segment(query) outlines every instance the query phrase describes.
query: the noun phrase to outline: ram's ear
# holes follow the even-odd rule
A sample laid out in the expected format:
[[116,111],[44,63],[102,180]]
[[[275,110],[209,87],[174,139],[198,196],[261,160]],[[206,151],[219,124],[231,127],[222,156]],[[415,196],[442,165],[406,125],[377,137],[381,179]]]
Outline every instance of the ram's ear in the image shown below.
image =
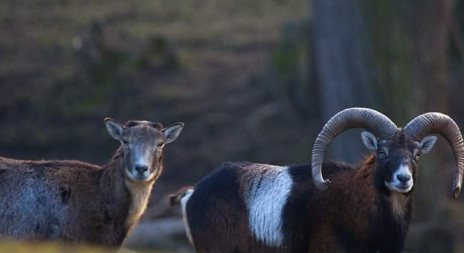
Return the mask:
[[419,142],[419,154],[425,154],[429,152],[433,147],[436,142],[437,138],[438,137],[432,136],[428,136],[424,138]]
[[165,143],[169,143],[175,141],[180,134],[184,126],[184,123],[180,122],[178,122],[162,130],[165,138]]
[[111,118],[105,118],[104,122],[108,132],[113,138],[120,141],[121,140],[124,129],[124,127]]
[[376,137],[372,133],[365,131],[364,130],[361,134],[362,140],[364,144],[369,150],[373,151],[377,151],[378,142]]

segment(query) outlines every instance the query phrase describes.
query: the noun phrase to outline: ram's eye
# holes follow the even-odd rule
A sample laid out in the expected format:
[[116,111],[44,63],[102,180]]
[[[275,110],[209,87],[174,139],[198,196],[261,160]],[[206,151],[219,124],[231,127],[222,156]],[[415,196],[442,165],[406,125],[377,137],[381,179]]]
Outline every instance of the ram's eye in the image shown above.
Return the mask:
[[158,148],[162,148],[163,147],[165,143],[158,143],[157,146]]
[[387,154],[385,150],[384,149],[380,149],[378,152],[378,156],[379,158],[383,158],[387,157]]
[[414,149],[413,156],[414,154],[414,159],[415,161],[419,160],[420,154],[420,152],[416,149],[415,151]]
[[122,140],[122,144],[125,146],[128,146],[129,144],[130,143],[126,140]]

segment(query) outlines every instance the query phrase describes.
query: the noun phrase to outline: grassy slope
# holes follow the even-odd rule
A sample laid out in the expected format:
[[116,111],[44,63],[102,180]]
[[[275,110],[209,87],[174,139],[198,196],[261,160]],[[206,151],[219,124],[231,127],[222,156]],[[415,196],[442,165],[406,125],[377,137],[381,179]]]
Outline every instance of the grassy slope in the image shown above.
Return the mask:
[[[107,35],[112,44],[129,48],[140,47],[153,35],[160,35],[169,38],[179,50],[183,62],[190,66],[196,66],[197,60],[202,58],[203,53],[216,49],[231,49],[275,42],[278,36],[280,26],[284,20],[299,19],[307,12],[304,0],[278,1],[225,1],[203,0],[183,1],[177,0],[165,1],[161,0],[153,1],[77,1],[57,0],[39,1],[35,0],[23,1],[2,1],[0,11],[0,22],[2,30],[0,40],[0,47],[2,51],[2,58],[0,62],[0,74],[5,75],[21,72],[38,73],[45,70],[51,77],[62,75],[72,64],[72,39],[78,35],[95,19],[105,20],[109,29]],[[214,55],[213,58],[222,58],[221,55]],[[201,46],[202,50],[198,50],[197,44]]]
[[[53,243],[26,242],[12,241],[0,241],[0,252],[17,253],[25,253],[29,252],[40,253],[100,253],[136,253],[134,251],[123,249],[122,250],[110,249],[100,247],[84,245],[76,245]],[[166,251],[145,251],[143,252],[158,253],[173,253]]]

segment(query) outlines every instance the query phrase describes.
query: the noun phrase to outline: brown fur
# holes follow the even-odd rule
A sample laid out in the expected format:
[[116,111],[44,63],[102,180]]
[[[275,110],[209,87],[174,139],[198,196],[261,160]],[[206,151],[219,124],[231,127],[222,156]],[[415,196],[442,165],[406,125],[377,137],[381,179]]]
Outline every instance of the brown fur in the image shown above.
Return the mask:
[[[329,179],[331,183],[326,191],[319,191],[312,182],[310,165],[297,165],[281,167],[276,171],[285,171],[286,182],[277,176],[274,165],[252,163],[226,163],[199,182],[188,200],[186,213],[195,248],[198,252],[219,253],[283,253],[306,252],[402,252],[410,220],[412,184],[405,192],[400,186],[392,189],[391,183],[398,178],[397,169],[406,164],[411,172],[411,179],[415,180],[417,159],[413,154],[421,147],[399,131],[395,137],[380,143],[376,150],[359,165],[353,165],[340,162],[324,162],[322,169],[325,178]],[[281,213],[265,213],[268,209],[260,214],[260,210],[249,206],[248,201],[258,201],[259,208],[265,208],[272,204],[269,208],[282,208]],[[275,203],[270,198],[256,199],[266,194],[276,194]],[[250,214],[262,215],[257,219],[253,216],[250,224]],[[382,153],[388,148],[388,155]],[[269,187],[270,183],[277,188]],[[287,187],[292,186],[289,193]]]
[[[373,215],[378,211],[376,191],[373,178],[374,174],[374,160],[372,155],[366,159],[358,170],[342,173],[337,173],[330,179],[332,183],[327,193],[328,198],[326,199],[327,209],[331,214],[325,216],[335,220],[330,221],[331,225],[340,220],[344,227],[351,227],[351,232],[364,239],[367,239],[369,227],[369,220],[366,218]],[[337,208],[330,208],[331,203],[336,203]]]
[[308,251],[309,253],[313,252],[337,252],[341,251],[333,237],[334,232],[332,230],[329,225],[324,223],[316,227],[315,226],[315,231],[317,231],[317,233],[312,236],[309,242]]
[[[324,215],[317,219],[319,221],[313,231],[317,231],[310,238],[308,242],[308,252],[343,252],[342,248],[338,248],[337,238],[333,237],[336,233],[332,230],[335,224],[340,227],[349,228],[349,232],[352,236],[364,241],[372,240],[372,226],[371,222],[373,217],[378,217],[383,212],[382,209],[380,198],[385,198],[389,211],[399,219],[403,219],[410,210],[408,204],[410,201],[410,195],[393,192],[386,196],[379,195],[374,182],[376,164],[374,155],[370,155],[364,160],[359,169],[346,172],[336,173],[329,177],[331,184],[325,195],[325,200],[317,209]],[[338,208],[332,208],[333,205]]]
[[404,215],[407,211],[407,202],[409,201],[409,197],[399,193],[391,193],[391,194],[388,199],[392,209],[392,213],[397,216],[400,217]]
[[168,200],[169,204],[172,206],[176,206],[180,204],[181,199],[185,196],[187,191],[189,190],[193,190],[195,188],[192,186],[185,186],[180,189],[175,193],[169,195]]
[[[284,233],[292,233],[292,238],[280,247],[268,247],[262,243],[257,242],[250,230],[245,203],[242,201],[247,198],[242,194],[250,190],[246,187],[246,180],[257,180],[248,174],[253,170],[258,174],[263,173],[269,169],[268,165],[241,163],[224,165],[224,167],[231,167],[238,166],[234,173],[236,177],[237,189],[232,185],[225,185],[227,180],[235,181],[223,173],[222,178],[217,175],[212,176],[208,179],[216,183],[218,188],[212,188],[207,193],[203,187],[200,195],[192,194],[189,212],[202,212],[198,214],[191,213],[189,217],[189,225],[192,232],[194,244],[198,252],[240,252],[245,253],[324,252],[368,252],[377,242],[378,238],[373,237],[373,219],[375,224],[383,222],[380,217],[383,210],[382,201],[383,195],[379,194],[374,181],[376,164],[374,155],[369,155],[361,165],[342,168],[331,165],[331,169],[338,169],[329,173],[327,177],[331,182],[329,189],[325,192],[321,192],[314,188],[314,184],[308,184],[306,179],[307,174],[299,175],[295,180],[292,196],[309,196],[308,204],[303,204],[304,199],[289,199],[293,203],[300,203],[295,213],[287,213],[283,215],[291,221],[287,225],[295,230],[285,230]],[[178,202],[182,197],[186,189],[180,191],[172,196],[171,201]],[[230,195],[226,198],[216,197],[227,194],[234,189],[240,194],[240,198]],[[409,197],[404,195],[404,209],[403,217],[406,213]],[[389,203],[390,213],[395,213],[398,207]],[[206,219],[200,225],[194,219]],[[199,198],[204,198],[206,202],[198,202]],[[206,204],[209,208],[202,209]],[[287,210],[297,208],[292,206]],[[346,238],[339,237],[346,234]],[[351,241],[354,237],[356,242]]]
[[[18,239],[49,240],[99,244],[110,247],[116,247],[120,246],[131,227],[136,223],[145,210],[154,183],[163,170],[161,150],[152,162],[153,177],[148,181],[135,181],[127,176],[126,170],[127,162],[124,155],[124,148],[119,147],[110,162],[102,167],[78,161],[24,161],[0,157],[0,237],[10,237]],[[140,127],[147,140],[154,138],[163,138],[160,132],[160,124],[140,122],[136,125],[147,124]],[[137,130],[131,130],[130,134],[135,134]]]

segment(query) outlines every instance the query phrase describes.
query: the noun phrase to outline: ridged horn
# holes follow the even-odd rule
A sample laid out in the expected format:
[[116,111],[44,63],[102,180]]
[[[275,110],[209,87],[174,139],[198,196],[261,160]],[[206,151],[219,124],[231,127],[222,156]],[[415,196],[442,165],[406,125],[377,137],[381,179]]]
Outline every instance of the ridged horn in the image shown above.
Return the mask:
[[450,145],[453,151],[455,158],[455,166],[456,164],[453,186],[453,197],[457,198],[460,193],[462,184],[464,169],[464,145],[462,136],[459,128],[453,119],[444,114],[436,112],[428,112],[430,113],[425,113],[416,117],[407,124],[404,128],[406,134],[416,141],[421,141],[426,135],[433,134],[438,134],[444,137]]
[[312,152],[312,176],[315,186],[320,190],[325,190],[328,188],[329,180],[325,180],[322,175],[321,169],[324,156],[327,147],[335,137],[347,130],[353,128],[362,128],[368,130],[381,139],[388,139],[394,136],[398,129],[396,125],[387,117],[381,113],[375,110],[367,108],[360,108],[356,107],[346,109],[333,116],[325,125],[317,137],[314,144]]

